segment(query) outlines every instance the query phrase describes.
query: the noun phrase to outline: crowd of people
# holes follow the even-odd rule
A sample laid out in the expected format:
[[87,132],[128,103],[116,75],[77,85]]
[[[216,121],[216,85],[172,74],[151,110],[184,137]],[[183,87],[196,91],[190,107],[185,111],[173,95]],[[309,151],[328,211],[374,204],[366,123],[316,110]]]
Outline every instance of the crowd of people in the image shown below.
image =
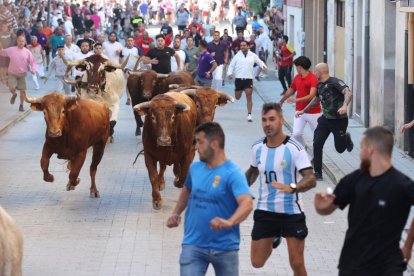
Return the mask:
[[[20,111],[24,111],[23,102],[27,89],[26,76],[30,72],[36,89],[40,89],[39,78],[46,82],[53,73],[58,80],[57,90],[71,95],[75,89],[66,83],[65,78],[80,78],[83,72],[67,67],[65,60],[79,60],[95,54],[119,63],[127,60],[126,70],[151,69],[163,75],[175,71],[188,71],[199,85],[218,89],[225,84],[225,79],[234,79],[235,98],[240,99],[245,92],[247,103],[247,121],[252,122],[252,102],[253,82],[267,77],[268,59],[272,55],[283,89],[279,103],[267,103],[263,105],[261,121],[265,137],[253,145],[250,167],[244,175],[226,156],[224,149],[224,133],[218,123],[201,124],[194,133],[200,160],[192,165],[177,205],[167,223],[168,228],[179,226],[182,212],[186,209],[185,229],[182,253],[180,259],[181,275],[203,275],[211,262],[218,275],[238,275],[239,225],[251,213],[253,196],[248,187],[259,177],[260,184],[252,231],[251,260],[253,267],[262,267],[284,237],[287,243],[290,264],[295,275],[307,275],[304,260],[305,241],[308,231],[300,194],[316,186],[316,180],[322,180],[322,149],[329,135],[333,133],[336,150],[340,153],[353,150],[353,142],[348,131],[348,106],[352,99],[352,92],[342,80],[330,76],[328,64],[318,63],[312,73],[310,59],[304,56],[295,57],[296,53],[284,31],[284,21],[281,11],[274,6],[264,14],[252,16],[244,0],[192,0],[185,2],[166,0],[136,0],[123,3],[101,2],[53,2],[49,12],[45,2],[20,1],[15,4],[0,4],[0,81],[8,85],[11,94],[10,103],[14,104],[20,90]],[[401,231],[411,206],[414,202],[414,182],[391,167],[392,134],[384,128],[378,127],[366,131],[361,142],[361,169],[345,177],[339,184],[333,193],[316,193],[315,208],[321,214],[325,215],[350,204],[349,227],[339,265],[340,275],[401,275],[414,242],[414,224],[410,229],[408,238],[401,252],[398,244]],[[284,119],[282,107],[285,102],[297,105],[291,138],[283,132]],[[314,133],[313,158],[310,162],[306,153],[303,132],[307,123]],[[213,24],[227,19],[231,24],[231,35],[227,28],[221,33]],[[159,34],[152,38],[147,31],[147,26],[160,24]],[[388,245],[375,232],[377,228],[385,236],[393,237]],[[392,220],[397,227],[384,227],[384,218]],[[385,209],[387,202],[398,202],[398,208]],[[385,193],[390,179],[397,187]],[[414,121],[402,127],[406,130],[414,125]],[[358,250],[366,244],[370,245],[367,250]],[[303,177],[297,182],[296,172]],[[292,77],[294,65],[297,75]],[[174,23],[179,30],[174,34]],[[126,104],[132,104],[129,95]],[[360,214],[364,206],[369,207]]]

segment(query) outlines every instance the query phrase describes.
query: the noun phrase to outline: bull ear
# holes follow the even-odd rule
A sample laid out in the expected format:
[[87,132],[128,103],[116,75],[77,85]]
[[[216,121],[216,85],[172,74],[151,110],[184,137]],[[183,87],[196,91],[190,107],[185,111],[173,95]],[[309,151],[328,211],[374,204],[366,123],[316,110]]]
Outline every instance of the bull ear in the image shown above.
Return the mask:
[[105,71],[109,72],[113,72],[118,68],[116,68],[112,66],[105,66]]
[[86,65],[84,64],[80,64],[82,65],[78,65],[74,68],[76,68],[76,70],[81,71],[85,71],[86,69]]
[[43,107],[41,103],[31,103],[30,108],[34,111],[43,111]]
[[149,109],[150,105],[149,102],[146,102],[142,103],[135,105],[133,109],[134,109],[134,111],[138,113],[138,115],[142,116],[147,115],[149,115]]

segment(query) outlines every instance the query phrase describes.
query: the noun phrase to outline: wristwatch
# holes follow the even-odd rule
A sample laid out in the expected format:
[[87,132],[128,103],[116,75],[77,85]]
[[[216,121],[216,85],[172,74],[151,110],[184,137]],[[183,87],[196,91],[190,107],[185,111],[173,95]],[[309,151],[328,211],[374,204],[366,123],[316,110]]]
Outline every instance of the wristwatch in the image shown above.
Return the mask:
[[293,183],[289,184],[289,185],[292,190],[291,194],[292,193],[295,193],[297,188],[297,184],[296,183]]

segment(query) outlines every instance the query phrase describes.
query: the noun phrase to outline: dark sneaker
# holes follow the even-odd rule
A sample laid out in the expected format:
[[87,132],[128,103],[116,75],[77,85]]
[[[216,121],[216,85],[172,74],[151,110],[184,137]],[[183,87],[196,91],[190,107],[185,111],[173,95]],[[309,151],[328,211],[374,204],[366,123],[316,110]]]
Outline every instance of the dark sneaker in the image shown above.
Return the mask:
[[322,173],[318,172],[315,172],[314,175],[315,176],[317,180],[323,180],[323,178]]
[[14,93],[11,98],[10,100],[10,104],[14,104],[17,96],[17,93]]
[[347,148],[346,148],[348,152],[351,152],[353,149],[354,145],[352,141],[351,136],[349,132],[347,132],[346,135],[348,143]]
[[285,95],[286,91],[287,90],[283,91],[280,95],[282,96]]
[[282,237],[280,236],[276,236],[278,237],[274,237],[273,241],[272,246],[273,249],[277,248],[280,244],[282,240]]
[[24,108],[23,105],[20,105],[19,107],[19,111],[22,112],[24,112]]
[[254,78],[258,81],[261,81],[259,76],[257,76]]

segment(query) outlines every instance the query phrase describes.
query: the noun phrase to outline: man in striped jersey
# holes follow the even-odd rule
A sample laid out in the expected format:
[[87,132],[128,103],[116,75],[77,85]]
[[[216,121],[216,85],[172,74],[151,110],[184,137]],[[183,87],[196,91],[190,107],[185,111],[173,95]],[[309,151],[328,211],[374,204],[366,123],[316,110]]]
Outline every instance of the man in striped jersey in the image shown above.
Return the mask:
[[[283,132],[283,114],[280,105],[276,103],[264,103],[262,111],[262,126],[266,137],[253,144],[251,165],[245,174],[249,185],[253,184],[259,175],[260,182],[257,205],[254,215],[254,224],[252,232],[251,255],[252,265],[257,268],[263,267],[272,252],[272,247],[276,248],[280,242],[280,237],[286,237],[290,263],[294,275],[307,275],[304,263],[304,244],[308,231],[300,193],[304,192],[316,186],[316,179],[313,174],[313,170],[306,152],[301,144]],[[297,183],[297,171],[302,175],[302,179]]]

